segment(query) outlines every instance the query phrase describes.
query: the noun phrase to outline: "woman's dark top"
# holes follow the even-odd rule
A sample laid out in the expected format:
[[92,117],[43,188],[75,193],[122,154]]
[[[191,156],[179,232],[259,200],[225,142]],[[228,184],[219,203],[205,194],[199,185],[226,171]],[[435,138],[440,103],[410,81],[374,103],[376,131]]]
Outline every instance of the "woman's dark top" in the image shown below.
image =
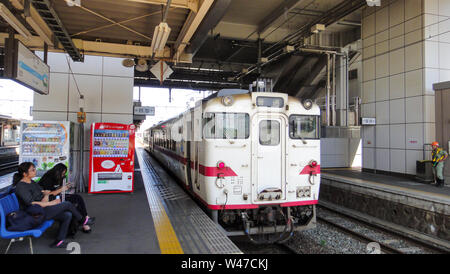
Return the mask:
[[33,181],[30,182],[32,183],[28,183],[20,181],[16,184],[16,188],[15,193],[20,203],[22,209],[23,208],[29,206],[32,202],[36,201],[40,202],[44,198],[44,194],[42,193],[42,189],[43,190],[39,184]]

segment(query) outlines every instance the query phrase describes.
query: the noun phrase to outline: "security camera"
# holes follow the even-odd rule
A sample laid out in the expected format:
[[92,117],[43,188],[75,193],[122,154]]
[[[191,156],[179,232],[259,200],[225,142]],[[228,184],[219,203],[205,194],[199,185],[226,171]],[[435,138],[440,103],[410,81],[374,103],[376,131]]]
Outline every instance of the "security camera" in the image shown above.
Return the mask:
[[73,6],[77,6],[80,7],[81,5],[81,0],[65,0],[67,5],[71,7]]
[[373,6],[381,6],[381,0],[366,0],[368,6],[372,7]]

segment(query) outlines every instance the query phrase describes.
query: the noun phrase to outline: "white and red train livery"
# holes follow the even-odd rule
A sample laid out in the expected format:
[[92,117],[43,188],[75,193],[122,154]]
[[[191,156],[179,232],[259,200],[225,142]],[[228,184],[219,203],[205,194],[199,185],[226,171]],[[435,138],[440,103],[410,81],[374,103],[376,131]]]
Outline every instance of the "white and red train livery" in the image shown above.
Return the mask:
[[222,90],[198,102],[195,107],[167,121],[162,122],[144,132],[144,141],[147,150],[175,175],[182,183],[185,188],[209,210],[212,218],[228,231],[230,235],[246,233],[253,240],[251,235],[261,233],[272,233],[280,235],[271,242],[286,240],[293,231],[311,227],[315,224],[315,205],[318,201],[320,181],[320,108],[309,100],[303,102],[286,94],[267,92],[250,92],[246,90]]

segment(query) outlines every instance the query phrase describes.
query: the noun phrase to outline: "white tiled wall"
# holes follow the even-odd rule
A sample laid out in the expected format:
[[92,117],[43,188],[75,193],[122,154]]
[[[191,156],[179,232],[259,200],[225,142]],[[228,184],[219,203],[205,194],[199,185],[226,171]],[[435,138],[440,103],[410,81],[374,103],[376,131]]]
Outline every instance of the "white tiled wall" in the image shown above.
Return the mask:
[[382,1],[381,7],[365,7],[363,11],[362,26],[363,50],[362,117],[377,117],[377,127],[366,126],[362,129],[363,141],[363,167],[400,173],[415,174],[416,161],[423,158],[423,144],[431,142],[435,136],[434,98],[433,83],[445,81],[450,81],[450,0],[394,0]]
[[[51,69],[50,78],[50,90],[49,95],[34,95],[33,116],[33,120],[68,120],[77,123],[77,115],[76,113],[79,109],[79,92],[85,96],[85,109],[87,118],[84,131],[84,140],[85,165],[86,169],[88,166],[90,126],[95,122],[107,122],[132,123],[133,87],[133,82],[134,72],[133,68],[126,68],[122,66],[122,58],[118,58],[94,56],[85,56],[85,60],[83,63],[77,62],[72,62],[65,54],[59,53],[48,53],[48,63]],[[43,52],[37,52],[37,56],[43,56]],[[75,150],[79,150],[77,139]],[[73,74],[70,74],[69,63]]]

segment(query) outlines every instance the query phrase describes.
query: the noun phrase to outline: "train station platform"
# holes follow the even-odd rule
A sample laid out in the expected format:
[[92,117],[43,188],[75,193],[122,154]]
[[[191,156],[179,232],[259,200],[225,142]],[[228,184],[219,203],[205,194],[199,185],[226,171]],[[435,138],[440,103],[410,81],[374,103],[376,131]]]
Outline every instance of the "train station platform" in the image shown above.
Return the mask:
[[[68,238],[68,242],[75,242],[80,248],[80,254],[97,254],[101,253],[116,254],[235,254],[242,253],[225,234],[222,228],[216,225],[181,188],[170,176],[165,173],[143,149],[138,148],[136,152],[135,180],[134,193],[94,194],[80,194],[85,199],[89,216],[96,216],[96,222],[92,227],[92,231],[89,235],[78,231],[74,239]],[[68,254],[74,252],[74,249],[54,249],[49,247],[55,238],[59,225],[56,223],[39,238],[33,238],[33,248],[35,254]],[[13,243],[8,253],[24,254],[29,253],[29,247],[28,240]],[[4,253],[10,240],[0,239],[0,252]],[[0,178],[4,186],[12,175],[8,174]]]
[[411,180],[407,178],[364,172],[358,169],[321,169],[321,186],[319,198],[319,204],[333,206],[337,209],[366,219],[381,226],[386,226],[412,237],[439,245],[450,249],[450,232],[448,228],[450,221],[450,185],[439,188],[434,185]]

